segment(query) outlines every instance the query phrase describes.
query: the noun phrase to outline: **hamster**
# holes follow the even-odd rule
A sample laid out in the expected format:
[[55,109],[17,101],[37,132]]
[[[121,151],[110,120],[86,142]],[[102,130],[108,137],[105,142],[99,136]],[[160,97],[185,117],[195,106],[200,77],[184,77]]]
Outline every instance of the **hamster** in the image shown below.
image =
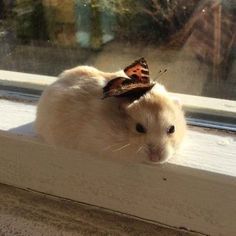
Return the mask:
[[172,98],[166,90],[161,84],[157,83],[151,89],[138,99],[120,98],[113,97],[102,100],[104,86],[111,80],[117,77],[127,77],[124,71],[120,71],[112,73],[105,73],[93,67],[87,66],[79,66],[72,69],[66,70],[60,75],[58,80],[45,89],[38,103],[35,125],[37,133],[46,143],[53,145],[76,150],[100,157],[116,158],[133,161],[144,161],[151,163],[157,164],[166,162],[175,152],[183,141],[185,135],[186,127],[185,117],[180,104],[176,99]]

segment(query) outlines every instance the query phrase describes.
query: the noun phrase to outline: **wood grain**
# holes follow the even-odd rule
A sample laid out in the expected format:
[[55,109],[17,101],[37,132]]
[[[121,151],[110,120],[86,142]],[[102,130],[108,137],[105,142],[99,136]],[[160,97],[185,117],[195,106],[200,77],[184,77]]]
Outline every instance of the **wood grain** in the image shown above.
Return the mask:
[[93,235],[106,236],[153,236],[196,236],[199,234],[192,234],[163,227],[120,214],[116,214],[103,209],[58,198],[45,196],[45,194],[34,193],[30,191],[25,191],[12,187],[0,184],[0,235],[9,236],[17,235],[18,236],[25,236],[29,235],[38,236],[53,236],[57,235],[70,236],[89,236]]

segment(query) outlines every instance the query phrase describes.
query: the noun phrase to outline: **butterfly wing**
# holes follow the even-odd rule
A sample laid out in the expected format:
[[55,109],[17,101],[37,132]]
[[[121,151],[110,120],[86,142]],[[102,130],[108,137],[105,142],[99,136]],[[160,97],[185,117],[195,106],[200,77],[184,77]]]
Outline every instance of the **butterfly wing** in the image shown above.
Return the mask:
[[133,84],[127,85],[121,90],[123,91],[116,92],[116,97],[128,97],[133,99],[137,99],[144,95],[147,92],[154,86],[153,82],[152,84],[147,84],[141,83],[139,84]]
[[135,83],[130,79],[129,79],[122,77],[118,77],[108,82],[108,83],[103,89],[103,98],[112,97],[127,97],[138,98],[145,94],[148,91],[154,86],[154,83]]
[[125,74],[133,80],[134,80],[135,83],[149,83],[150,81],[149,75],[149,71],[147,63],[145,59],[144,58],[140,58],[124,69]]
[[131,83],[131,79],[128,79],[124,77],[117,77],[117,78],[110,80],[107,84],[103,89],[103,98],[115,96],[118,94],[122,93],[123,87],[124,89],[125,84],[127,84]]
[[138,98],[145,94],[148,91],[154,86],[154,83],[150,83],[149,72],[147,63],[145,59],[144,58],[140,58],[124,69],[125,74],[130,78],[120,77],[116,78],[109,81],[105,87],[103,89],[103,98],[112,97],[127,97]]

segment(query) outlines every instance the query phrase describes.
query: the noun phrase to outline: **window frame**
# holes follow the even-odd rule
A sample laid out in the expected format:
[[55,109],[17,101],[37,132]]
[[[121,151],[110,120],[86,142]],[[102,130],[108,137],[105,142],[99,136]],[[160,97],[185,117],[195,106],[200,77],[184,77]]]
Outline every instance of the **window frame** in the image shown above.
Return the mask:
[[[21,131],[13,131],[8,128],[0,128],[0,182],[9,185],[50,195],[104,208],[117,212],[137,217],[141,219],[177,229],[185,229],[190,232],[197,232],[201,235],[235,235],[236,229],[234,222],[236,215],[235,205],[236,183],[236,142],[235,133],[216,130],[190,127],[188,132],[189,148],[182,154],[165,165],[157,166],[147,165],[143,163],[130,163],[117,160],[98,159],[85,153],[53,147],[41,142],[31,133]],[[5,72],[5,76],[11,75],[13,79],[5,80],[0,71],[0,85],[23,87],[30,89],[38,89],[38,82],[42,87],[41,78],[47,87],[47,84],[55,81],[56,77],[47,77],[16,72]],[[23,102],[9,100],[12,104],[13,112],[8,105],[2,106],[0,113],[6,115],[13,128],[21,126],[33,121],[27,118],[33,111],[34,103],[30,105]],[[220,109],[216,109],[208,103],[204,103],[206,109],[212,110],[221,114],[223,107],[225,113],[229,116],[233,114],[229,106],[232,101],[226,101],[217,105]],[[25,109],[23,113],[27,114],[24,119],[16,119],[15,113],[20,105]],[[187,108],[191,100],[183,104]],[[221,99],[210,99],[210,101],[217,101]],[[18,80],[17,86],[15,82],[16,76]],[[194,102],[199,98],[193,97]],[[182,95],[187,98],[191,95]],[[0,103],[6,100],[0,99]]]

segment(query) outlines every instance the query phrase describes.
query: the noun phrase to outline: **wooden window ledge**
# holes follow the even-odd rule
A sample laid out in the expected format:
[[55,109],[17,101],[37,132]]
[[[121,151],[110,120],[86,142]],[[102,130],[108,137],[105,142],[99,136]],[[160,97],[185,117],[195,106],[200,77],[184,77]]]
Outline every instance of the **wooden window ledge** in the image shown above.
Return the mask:
[[187,141],[181,153],[174,158],[169,163],[162,165],[146,165],[142,163],[132,163],[97,158],[75,151],[51,147],[39,141],[36,137],[32,127],[35,117],[35,105],[25,104],[1,99],[0,104],[0,182],[25,189],[29,189],[109,209],[177,228],[182,228],[208,235],[236,235],[236,227],[235,223],[236,213],[236,134],[213,130],[196,128],[189,128]]

